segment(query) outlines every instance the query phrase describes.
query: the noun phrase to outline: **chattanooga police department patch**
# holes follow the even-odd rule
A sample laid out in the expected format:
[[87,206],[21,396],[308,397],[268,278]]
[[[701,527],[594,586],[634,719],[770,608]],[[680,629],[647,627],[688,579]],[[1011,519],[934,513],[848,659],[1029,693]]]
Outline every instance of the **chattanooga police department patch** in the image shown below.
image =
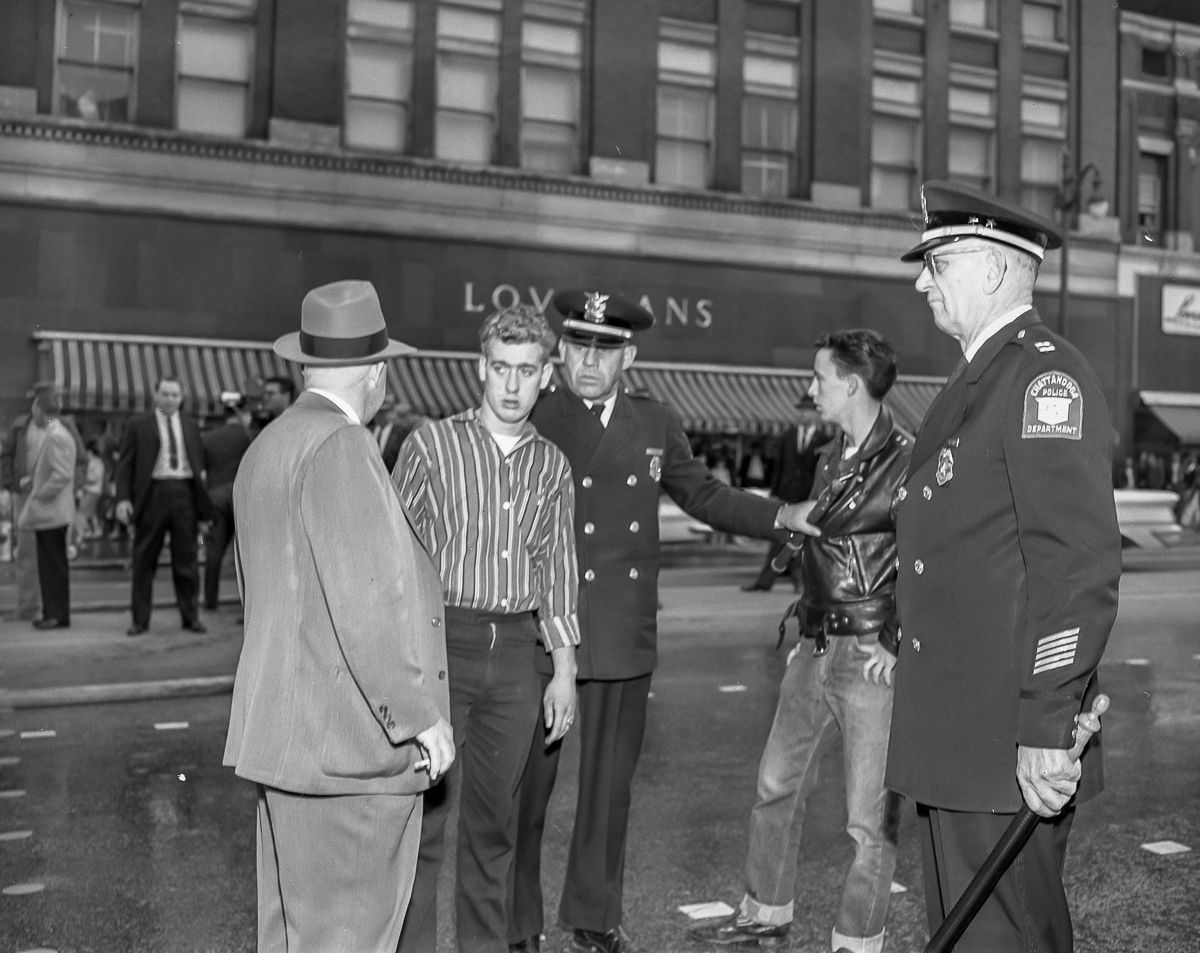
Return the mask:
[[1082,436],[1082,396],[1078,383],[1069,375],[1060,371],[1050,371],[1039,375],[1028,385],[1025,394],[1021,437],[1025,439],[1052,438],[1079,440]]

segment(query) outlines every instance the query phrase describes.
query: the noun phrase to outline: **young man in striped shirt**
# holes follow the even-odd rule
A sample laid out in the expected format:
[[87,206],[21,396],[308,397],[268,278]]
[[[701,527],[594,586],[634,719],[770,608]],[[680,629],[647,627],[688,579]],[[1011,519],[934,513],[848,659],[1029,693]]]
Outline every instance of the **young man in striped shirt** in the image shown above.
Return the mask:
[[[405,441],[392,474],[413,525],[439,569],[445,597],[451,720],[460,757],[447,783],[427,792],[416,883],[399,946],[400,953],[434,953],[436,946],[436,891],[451,786],[458,785],[460,798],[455,903],[458,948],[461,953],[495,953],[506,950],[506,881],[513,851],[513,810],[515,793],[535,731],[545,727],[547,745],[562,738],[574,719],[578,580],[573,526],[575,486],[564,453],[539,435],[528,419],[539,393],[549,380],[555,336],[544,317],[529,306],[519,305],[493,313],[482,326],[479,372],[484,394],[479,407],[420,427]],[[554,674],[542,697],[535,663],[539,630],[544,649],[552,655]]]

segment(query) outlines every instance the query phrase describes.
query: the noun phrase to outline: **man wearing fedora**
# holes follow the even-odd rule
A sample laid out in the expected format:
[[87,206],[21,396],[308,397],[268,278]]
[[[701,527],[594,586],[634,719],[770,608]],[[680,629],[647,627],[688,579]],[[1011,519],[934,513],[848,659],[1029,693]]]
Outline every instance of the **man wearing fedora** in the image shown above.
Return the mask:
[[936,326],[959,343],[963,356],[928,410],[916,437],[908,477],[897,493],[898,609],[902,629],[886,784],[917,804],[930,929],[937,928],[1023,804],[1041,818],[1031,838],[954,948],[960,953],[1069,952],[1073,931],[1061,873],[1076,805],[1102,788],[1100,752],[1095,746],[1075,762],[1070,755],[1077,718],[1097,694],[1096,673],[1116,614],[1121,558],[1111,481],[1112,425],[1100,382],[1077,348],[1045,325],[1032,305],[1034,285],[1045,252],[1063,241],[1055,223],[998,197],[951,182],[927,182],[921,190],[926,223],[920,242],[901,258],[921,266],[915,289],[926,297]]
[[296,402],[259,435],[243,458],[234,484],[235,550],[245,621],[244,644],[236,673],[224,763],[258,787],[258,951],[394,953],[413,884],[421,823],[421,794],[447,771],[455,754],[450,725],[441,583],[437,571],[412,531],[365,422],[378,410],[386,389],[386,360],[414,349],[390,339],[375,287],[365,281],[340,281],[311,290],[302,302],[300,331],[277,339],[274,352],[304,366],[304,390]]
[[[678,414],[664,403],[624,390],[621,377],[636,358],[635,334],[650,327],[655,319],[646,309],[618,294],[569,289],[554,296],[552,306],[564,318],[561,344],[563,387],[544,392],[530,418],[540,433],[564,450],[575,482],[575,532],[580,576],[577,710],[581,752],[578,803],[558,918],[570,932],[574,953],[628,953],[630,942],[622,927],[624,862],[633,773],[642,747],[652,671],[656,663],[659,553],[658,510],[660,491],[664,491],[688,514],[723,531],[762,538],[773,538],[779,529],[810,529],[798,505],[773,501],[721,484],[693,454]],[[537,732],[519,793],[517,851],[513,863],[509,944],[520,950],[537,949],[544,924],[540,861],[546,810],[555,782],[561,745]],[[543,680],[551,678],[550,666],[541,660]]]
[[203,477],[203,447],[197,421],[180,410],[184,398],[182,382],[167,373],[156,382],[153,411],[130,421],[123,435],[115,473],[117,503],[114,514],[121,523],[134,527],[132,560],[131,623],[126,635],[137,636],[147,633],[152,609],[153,583],[165,537],[169,532],[172,579],[183,630],[202,633],[206,630],[199,617],[198,596],[199,591],[198,534],[211,516],[211,505]]

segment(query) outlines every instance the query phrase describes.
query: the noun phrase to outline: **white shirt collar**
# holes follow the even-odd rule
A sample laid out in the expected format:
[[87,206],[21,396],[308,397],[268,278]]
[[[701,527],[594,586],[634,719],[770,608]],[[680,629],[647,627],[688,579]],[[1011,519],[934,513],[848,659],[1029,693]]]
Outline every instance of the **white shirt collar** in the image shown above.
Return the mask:
[[985,326],[971,345],[963,351],[966,362],[970,362],[986,342],[1018,317],[1031,309],[1032,304],[1022,304],[1006,311]]
[[323,397],[328,400],[340,409],[351,422],[361,426],[362,422],[359,416],[351,406],[340,396],[332,392],[319,388],[311,387],[307,388],[308,392],[316,394]]

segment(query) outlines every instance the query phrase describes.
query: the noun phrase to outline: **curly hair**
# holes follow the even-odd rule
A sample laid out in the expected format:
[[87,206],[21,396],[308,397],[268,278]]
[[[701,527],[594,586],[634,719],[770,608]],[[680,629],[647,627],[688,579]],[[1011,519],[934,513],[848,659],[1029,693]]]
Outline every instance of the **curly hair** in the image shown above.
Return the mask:
[[530,305],[517,304],[492,313],[484,322],[479,333],[481,351],[486,355],[490,342],[495,341],[508,344],[538,344],[543,352],[543,361],[549,358],[556,343],[556,336],[542,312]]

